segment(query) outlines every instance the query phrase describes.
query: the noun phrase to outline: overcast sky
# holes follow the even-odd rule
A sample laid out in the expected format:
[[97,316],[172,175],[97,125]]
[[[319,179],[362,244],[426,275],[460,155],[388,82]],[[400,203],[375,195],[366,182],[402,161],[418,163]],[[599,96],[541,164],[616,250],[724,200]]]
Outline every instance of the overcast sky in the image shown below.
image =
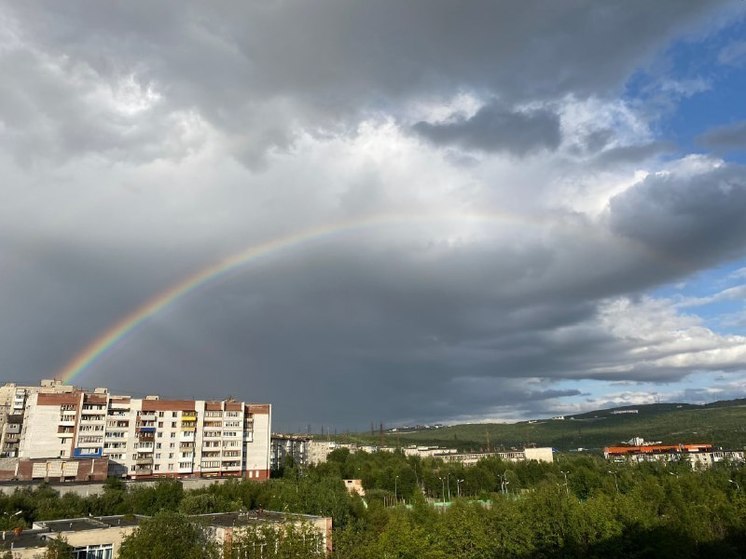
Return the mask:
[[702,402],[746,396],[746,2],[687,0],[602,1],[290,0],[259,1],[0,1],[0,380],[34,383],[55,375],[111,326],[169,287],[233,254],[289,235],[303,237],[183,296],[147,320],[78,375],[76,383],[142,395],[226,397],[273,403],[275,429],[363,428],[375,424],[519,419],[656,401]]

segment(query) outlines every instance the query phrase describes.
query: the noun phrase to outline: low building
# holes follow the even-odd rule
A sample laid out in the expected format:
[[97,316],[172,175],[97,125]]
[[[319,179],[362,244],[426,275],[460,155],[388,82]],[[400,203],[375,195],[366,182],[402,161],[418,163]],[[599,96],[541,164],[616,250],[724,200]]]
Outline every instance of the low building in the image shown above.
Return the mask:
[[455,462],[467,465],[472,465],[485,458],[497,458],[504,461],[514,462],[518,462],[534,460],[540,462],[553,463],[553,450],[549,447],[541,447],[539,448],[527,448],[520,450],[501,452],[482,452],[460,453],[436,454],[434,457],[442,459],[447,462]]
[[692,468],[707,468],[719,462],[728,461],[736,463],[745,463],[745,454],[743,450],[731,450],[715,449],[712,444],[703,443],[701,444],[678,444],[668,445],[656,444],[634,445],[604,447],[604,457],[609,460],[617,462],[672,462],[686,460],[690,462]]
[[[8,550],[12,552],[14,559],[37,559],[44,551],[50,540],[63,538],[73,549],[71,559],[116,559],[123,540],[132,533],[146,516],[138,515],[119,515],[55,520],[35,522],[30,530],[3,531],[0,535],[0,555]],[[281,532],[286,526],[307,527],[318,536],[318,544],[329,554],[332,549],[332,518],[326,517],[268,511],[250,511],[197,515],[190,517],[206,527],[210,534],[221,547],[227,547],[244,532],[254,527],[265,526],[276,526]]]
[[365,495],[365,491],[363,487],[361,479],[344,479],[343,481],[347,490],[351,494],[356,494],[362,497],[366,496]]
[[10,549],[14,559],[34,559],[40,556],[51,539],[63,539],[73,548],[72,559],[94,558],[99,559],[114,559],[124,538],[133,532],[143,517],[134,515],[112,516],[81,518],[36,522],[30,530],[3,531],[0,541],[0,553]]
[[39,459],[5,458],[0,459],[0,482],[7,481],[36,481],[59,482],[78,482],[97,481],[101,482],[107,479],[109,471],[109,460],[107,455],[99,458],[77,459],[62,460],[58,459]]
[[192,517],[208,527],[217,543],[225,550],[227,556],[231,547],[242,535],[251,530],[259,528],[263,525],[273,527],[282,532],[287,526],[291,525],[297,528],[307,527],[318,536],[317,542],[327,555],[332,553],[332,535],[333,523],[331,517],[258,510],[246,512],[236,512],[199,515]]

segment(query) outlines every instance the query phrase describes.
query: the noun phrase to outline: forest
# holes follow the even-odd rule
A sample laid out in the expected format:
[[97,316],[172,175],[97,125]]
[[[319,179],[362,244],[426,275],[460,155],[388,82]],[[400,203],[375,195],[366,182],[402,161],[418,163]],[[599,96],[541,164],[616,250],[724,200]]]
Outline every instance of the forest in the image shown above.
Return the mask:
[[[165,479],[150,487],[124,484],[121,480],[109,479],[102,494],[83,498],[72,494],[61,496],[51,486],[24,489],[0,496],[0,528],[26,527],[36,520],[119,514],[152,515],[125,543],[121,559],[157,557],[251,558],[260,556],[250,543],[227,554],[208,545],[201,530],[187,515],[262,508],[272,510],[331,516],[334,522],[334,559],[458,559],[586,557],[664,557],[691,558],[717,555],[719,559],[746,556],[746,469],[723,462],[708,470],[693,470],[688,462],[628,464],[608,462],[594,455],[570,454],[557,456],[554,463],[511,463],[487,458],[470,467],[407,456],[400,452],[370,454],[339,449],[333,452],[326,463],[301,469],[289,460],[268,482],[231,481],[185,492],[180,481]],[[290,537],[285,543],[263,551],[261,558],[321,558],[308,547],[290,545]],[[342,479],[361,478],[366,492],[365,498],[347,492]],[[173,533],[165,550],[158,534]],[[272,534],[253,534],[266,540]]]

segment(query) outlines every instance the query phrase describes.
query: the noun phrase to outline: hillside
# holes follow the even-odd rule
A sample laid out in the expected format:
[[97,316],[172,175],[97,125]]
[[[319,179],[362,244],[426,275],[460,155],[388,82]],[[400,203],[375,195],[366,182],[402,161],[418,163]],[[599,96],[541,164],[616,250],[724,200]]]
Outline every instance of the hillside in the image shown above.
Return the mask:
[[[465,424],[426,430],[384,434],[387,445],[429,444],[470,449],[486,448],[489,440],[490,448],[522,447],[526,445],[549,446],[566,451],[580,448],[597,449],[639,436],[645,439],[667,443],[686,442],[708,442],[724,448],[740,448],[746,446],[746,400],[742,399],[702,405],[680,404],[657,404],[601,410],[567,417],[563,420],[548,420],[528,421],[511,424]],[[380,442],[380,438],[360,434],[356,439],[360,441]],[[639,410],[636,414],[626,414],[612,413],[632,409]]]

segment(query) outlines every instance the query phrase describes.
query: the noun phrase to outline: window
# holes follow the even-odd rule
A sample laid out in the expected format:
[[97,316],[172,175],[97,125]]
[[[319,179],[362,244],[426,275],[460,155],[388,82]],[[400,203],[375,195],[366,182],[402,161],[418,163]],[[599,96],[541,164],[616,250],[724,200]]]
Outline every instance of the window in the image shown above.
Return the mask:
[[158,417],[164,417],[164,413],[165,412],[162,411],[158,412]]
[[161,458],[161,454],[159,453],[155,453],[155,459],[159,459]]
[[176,428],[177,426],[177,422],[172,422],[171,425],[172,428]]
[[160,443],[156,443],[156,449],[161,449],[161,443],[159,442]]
[[171,432],[170,435],[171,438],[176,438],[176,434],[175,432]]
[[163,422],[158,422],[158,426],[159,428],[163,428]]
[[178,415],[176,411],[175,411],[173,412],[172,413],[172,417],[174,418],[178,417]]
[[102,545],[92,545],[74,548],[71,554],[72,559],[113,559],[113,544],[104,544]]
[[169,456],[168,456],[171,460],[174,456],[174,453],[169,453]]

